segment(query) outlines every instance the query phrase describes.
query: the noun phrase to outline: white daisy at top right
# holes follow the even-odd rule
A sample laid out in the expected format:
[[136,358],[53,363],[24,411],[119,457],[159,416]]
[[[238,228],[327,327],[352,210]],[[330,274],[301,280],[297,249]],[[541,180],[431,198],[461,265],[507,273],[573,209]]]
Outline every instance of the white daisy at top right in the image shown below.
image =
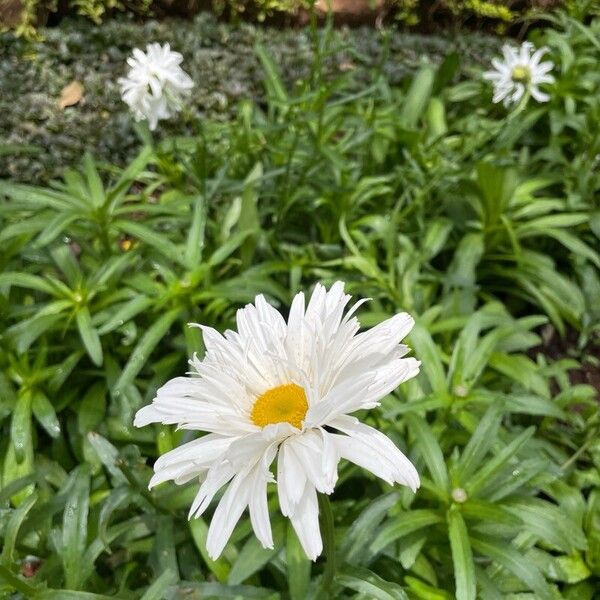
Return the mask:
[[551,97],[539,89],[539,84],[550,84],[554,82],[554,78],[550,73],[554,65],[551,61],[540,62],[544,54],[548,51],[547,47],[536,49],[532,43],[524,42],[519,49],[508,45],[503,46],[503,60],[495,58],[492,62],[494,69],[483,73],[484,79],[491,81],[494,87],[493,103],[503,102],[505,106],[518,103],[527,91],[537,102],[547,102]]

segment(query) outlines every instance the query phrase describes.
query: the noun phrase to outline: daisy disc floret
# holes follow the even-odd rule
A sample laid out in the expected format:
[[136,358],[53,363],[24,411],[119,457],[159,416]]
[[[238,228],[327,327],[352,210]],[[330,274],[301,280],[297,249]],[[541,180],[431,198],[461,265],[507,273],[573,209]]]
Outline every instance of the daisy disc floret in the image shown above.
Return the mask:
[[321,284],[317,285],[307,305],[303,292],[294,297],[287,320],[260,295],[237,313],[237,330],[223,333],[201,325],[206,351],[203,361],[196,356],[189,362],[193,370],[188,377],[176,377],[159,389],[153,403],[139,410],[134,423],[139,427],[152,423],[175,424],[179,427],[208,433],[167,453],[156,461],[150,487],[171,479],[179,485],[196,479],[201,484],[189,512],[190,518],[203,514],[221,487],[228,485],[214,512],[207,536],[207,551],[213,559],[220,555],[247,506],[253,530],[264,547],[274,547],[267,503],[267,484],[275,481],[271,468],[276,459],[277,488],[281,512],[289,518],[308,557],[315,560],[323,550],[318,517],[317,493],[332,494],[336,482],[338,462],[343,458],[367,469],[390,484],[399,483],[416,491],[420,479],[413,465],[387,436],[351,415],[357,411],[377,407],[381,399],[405,381],[417,375],[421,363],[406,355],[410,348],[400,343],[415,323],[407,313],[398,314],[367,331],[359,333],[360,324],[354,314],[361,301],[345,312],[351,297],[344,293],[344,284],[338,281],[327,291]]
[[121,90],[122,99],[130,108],[136,120],[147,120],[151,130],[155,129],[159,120],[166,119],[170,117],[181,108],[184,97],[188,95],[193,86],[193,82],[189,76],[179,65],[184,60],[180,53],[172,51],[169,44],[154,43],[147,45],[146,53],[137,48],[133,50],[132,55],[127,61],[129,68],[127,76],[118,80]]
[[505,106],[518,103],[527,93],[539,102],[546,102],[550,99],[549,95],[538,88],[542,84],[549,84],[554,82],[554,78],[550,73],[554,65],[551,61],[540,62],[543,56],[549,49],[545,47],[537,49],[529,42],[524,42],[518,49],[508,45],[503,46],[503,60],[495,58],[492,62],[494,69],[483,73],[484,79],[492,82],[494,89],[493,102],[497,103],[502,101]]

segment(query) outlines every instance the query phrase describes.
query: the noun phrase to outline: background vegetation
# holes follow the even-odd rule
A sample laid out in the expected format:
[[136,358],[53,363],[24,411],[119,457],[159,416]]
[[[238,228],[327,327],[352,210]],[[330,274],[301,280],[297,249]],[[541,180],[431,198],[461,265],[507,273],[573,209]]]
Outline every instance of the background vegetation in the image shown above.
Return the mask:
[[88,157],[48,187],[2,181],[0,250],[1,350],[0,453],[2,457],[0,591],[18,598],[91,600],[105,598],[319,598],[322,562],[308,563],[271,493],[275,549],[261,550],[246,520],[241,523],[221,560],[211,561],[205,553],[206,521],[185,518],[195,487],[166,484],[148,492],[152,459],[190,437],[169,427],[132,429],[132,416],[167,378],[184,371],[189,354],[202,351],[202,341],[188,321],[231,328],[236,309],[262,291],[284,311],[294,293],[316,281],[346,280],[353,294],[374,299],[360,313],[367,327],[404,308],[418,321],[409,341],[423,365],[422,374],[362,417],[388,434],[416,462],[424,483],[417,494],[393,489],[346,463],[333,499],[338,551],[333,597],[395,599],[593,599],[600,585],[600,450],[598,392],[586,378],[597,372],[600,313],[600,19],[559,14],[531,38],[550,47],[557,80],[550,103],[510,111],[491,104],[491,91],[460,53],[451,53],[439,64],[423,63],[414,74],[392,83],[383,59],[370,71],[346,68],[332,76],[329,61],[340,53],[339,38],[326,28],[309,34],[313,60],[301,78],[287,81],[263,45],[256,45],[265,94],[237,102],[232,120],[204,119],[192,134],[151,138],[142,126],[137,156],[123,169]]
[[[32,39],[40,35],[36,28],[50,19],[55,20],[74,15],[82,16],[97,24],[107,17],[119,13],[126,13],[135,18],[154,16],[193,16],[204,9],[236,21],[241,18],[262,21],[268,18],[292,22],[305,19],[308,10],[314,3],[323,14],[328,8],[328,0],[249,0],[65,0],[61,3],[54,0],[1,0],[0,5],[0,25],[14,30],[17,35]],[[360,2],[337,0],[331,3],[341,18],[355,20],[372,19],[374,15],[395,21],[405,26],[431,27],[434,22],[461,23],[476,22],[502,31],[539,11],[546,11],[561,4],[560,0],[441,0],[435,3],[428,0],[367,0]]]
[[[45,30],[43,42],[32,43],[9,35],[0,38],[0,172],[0,176],[24,182],[41,182],[60,175],[65,165],[75,165],[87,149],[100,161],[109,161],[122,166],[136,155],[139,144],[127,106],[121,101],[117,80],[125,74],[127,57],[135,46],[143,48],[151,41],[168,42],[184,55],[185,67],[196,83],[185,118],[161,124],[164,134],[180,134],[193,131],[191,122],[196,118],[226,121],[236,116],[240,99],[250,97],[257,103],[264,103],[263,71],[254,50],[255,43],[261,43],[277,63],[286,87],[310,75],[313,58],[311,36],[307,30],[263,28],[245,24],[237,27],[218,22],[212,14],[204,13],[191,21],[152,21],[142,24],[110,21],[98,27],[83,21]],[[438,65],[448,53],[457,52],[461,57],[461,74],[474,65],[488,62],[501,45],[499,39],[473,33],[454,38],[426,36],[362,27],[358,29],[337,29],[331,32],[331,52],[324,60],[322,75],[328,82],[342,74],[344,69],[353,68],[352,81],[346,82],[357,91],[370,80],[369,72],[381,66],[389,83],[396,86],[409,74],[415,72],[424,57]],[[73,81],[81,82],[84,97],[74,107],[59,107],[60,91]]]

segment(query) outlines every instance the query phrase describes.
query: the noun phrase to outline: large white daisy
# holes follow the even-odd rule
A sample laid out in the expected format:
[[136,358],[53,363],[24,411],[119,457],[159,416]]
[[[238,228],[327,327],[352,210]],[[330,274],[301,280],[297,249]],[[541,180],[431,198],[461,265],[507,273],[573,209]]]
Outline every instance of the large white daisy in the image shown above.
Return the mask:
[[295,295],[287,320],[261,296],[237,313],[237,332],[227,331],[222,335],[211,327],[202,326],[206,352],[203,361],[196,356],[190,361],[193,370],[189,377],[176,377],[159,389],[153,403],[139,410],[134,421],[139,428],[150,423],[176,424],[180,427],[209,433],[169,452],[156,461],[150,487],[171,479],[178,485],[195,479],[202,483],[189,512],[190,517],[202,515],[222,486],[229,484],[211,519],[206,545],[211,558],[219,557],[247,505],[254,532],[264,547],[274,547],[267,505],[267,484],[275,481],[270,468],[277,455],[277,487],[281,512],[289,518],[308,557],[315,560],[323,550],[318,518],[317,492],[332,494],[337,478],[337,464],[343,458],[363,467],[390,484],[398,483],[417,490],[420,478],[412,464],[387,436],[350,415],[359,410],[377,407],[381,399],[405,381],[417,375],[420,363],[415,359],[405,357],[409,349],[400,343],[415,323],[407,313],[401,313],[360,334],[360,324],[354,314],[361,301],[343,315],[351,296],[344,293],[344,284],[338,281],[327,291],[323,285],[317,285],[306,307],[304,293]]
[[548,48],[544,47],[537,49],[529,42],[524,42],[518,50],[510,45],[504,45],[502,49],[504,60],[492,59],[494,69],[483,73],[484,79],[491,81],[494,88],[493,103],[503,102],[507,106],[518,103],[527,91],[537,102],[546,102],[551,98],[548,94],[541,91],[538,86],[542,84],[549,84],[554,82],[554,77],[549,74],[554,65],[551,61],[540,62],[544,54],[548,52]]
[[168,118],[181,108],[183,98],[189,94],[193,86],[193,82],[189,76],[179,65],[184,60],[180,53],[172,51],[169,44],[161,45],[157,43],[147,45],[146,53],[137,48],[133,50],[132,56],[127,59],[129,69],[126,77],[118,80],[121,90],[122,99],[130,108],[136,120],[148,120],[150,130],[155,129],[159,120]]

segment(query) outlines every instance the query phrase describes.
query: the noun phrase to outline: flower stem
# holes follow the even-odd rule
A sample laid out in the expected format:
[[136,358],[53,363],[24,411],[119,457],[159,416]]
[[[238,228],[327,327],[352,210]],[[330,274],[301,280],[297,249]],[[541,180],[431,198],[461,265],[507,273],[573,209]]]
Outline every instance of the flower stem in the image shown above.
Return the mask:
[[333,515],[329,498],[326,494],[319,493],[318,498],[321,527],[324,543],[324,552],[326,561],[321,583],[323,591],[331,597],[331,588],[335,576],[336,566],[335,548],[334,527]]

